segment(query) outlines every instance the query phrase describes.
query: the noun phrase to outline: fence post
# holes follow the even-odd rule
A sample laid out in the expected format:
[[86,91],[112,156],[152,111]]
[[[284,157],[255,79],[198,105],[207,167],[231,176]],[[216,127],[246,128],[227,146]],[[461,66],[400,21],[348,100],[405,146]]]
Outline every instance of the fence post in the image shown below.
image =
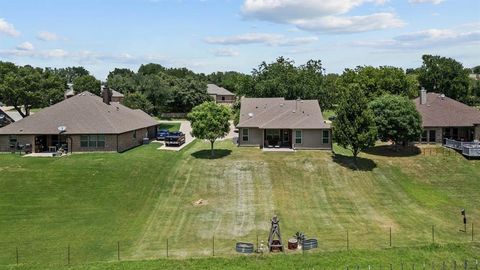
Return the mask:
[[167,237],[166,246],[166,255],[168,259],[169,256],[169,241]]
[[67,250],[67,265],[70,265],[70,246],[68,243]]
[[16,247],[16,263],[18,266],[19,262],[19,256],[18,247]]
[[474,240],[474,224],[472,221],[471,230],[471,239],[473,243]]
[[466,259],[464,262],[464,270],[467,270],[468,268],[468,262]]
[[120,243],[121,242],[117,241],[117,260],[120,261]]
[[435,225],[432,225],[432,242],[434,245],[435,241]]
[[458,269],[457,268],[457,265],[455,260],[453,261],[454,265],[454,270]]
[[393,270],[393,266],[390,262],[390,270]]
[[215,256],[215,239],[213,234],[212,241],[212,255]]
[[478,270],[478,258],[475,262],[476,266],[475,267],[476,270]]
[[390,226],[389,237],[389,246],[392,247],[392,229]]
[[349,250],[349,233],[347,229],[346,234],[347,246],[347,250]]

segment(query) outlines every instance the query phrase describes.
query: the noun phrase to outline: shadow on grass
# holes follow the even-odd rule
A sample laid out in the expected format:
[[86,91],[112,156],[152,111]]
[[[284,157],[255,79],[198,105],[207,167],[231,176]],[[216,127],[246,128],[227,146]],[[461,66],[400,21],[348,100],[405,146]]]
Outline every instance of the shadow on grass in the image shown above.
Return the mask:
[[421,149],[416,146],[408,146],[406,147],[400,146],[396,149],[394,146],[390,145],[382,145],[380,146],[376,146],[363,151],[365,152],[365,153],[373,155],[389,157],[408,157],[415,156],[421,154]]
[[232,151],[228,149],[214,149],[214,156],[211,155],[211,150],[202,150],[195,152],[191,154],[194,158],[201,159],[220,159],[230,155]]
[[353,156],[347,156],[339,154],[334,154],[333,159],[334,162],[342,166],[352,170],[367,171],[371,171],[378,166],[376,164],[373,160],[367,158],[357,157],[356,163]]

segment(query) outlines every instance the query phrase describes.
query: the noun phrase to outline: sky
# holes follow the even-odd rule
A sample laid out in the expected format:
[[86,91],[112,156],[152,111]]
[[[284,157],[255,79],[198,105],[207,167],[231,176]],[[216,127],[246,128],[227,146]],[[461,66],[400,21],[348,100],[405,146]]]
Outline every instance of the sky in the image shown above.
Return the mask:
[[420,67],[422,54],[434,54],[454,58],[469,68],[480,64],[480,0],[80,0],[0,0],[0,60],[42,67],[52,67],[83,66],[99,79],[104,80],[110,71],[116,68],[129,68],[136,71],[141,64],[156,63],[169,67],[186,67],[196,72],[235,71],[249,73],[263,61],[272,62],[281,55],[293,60],[298,66],[311,59],[321,60],[327,73],[341,73],[344,69],[364,65],[382,66],[388,65],[406,68]]

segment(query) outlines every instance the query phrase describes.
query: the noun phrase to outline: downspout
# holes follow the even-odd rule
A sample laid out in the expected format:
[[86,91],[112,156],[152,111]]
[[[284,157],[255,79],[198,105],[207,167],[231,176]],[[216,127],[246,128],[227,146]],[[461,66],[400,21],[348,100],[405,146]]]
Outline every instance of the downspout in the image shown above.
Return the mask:
[[118,134],[116,134],[116,144],[117,154],[119,152],[118,139]]

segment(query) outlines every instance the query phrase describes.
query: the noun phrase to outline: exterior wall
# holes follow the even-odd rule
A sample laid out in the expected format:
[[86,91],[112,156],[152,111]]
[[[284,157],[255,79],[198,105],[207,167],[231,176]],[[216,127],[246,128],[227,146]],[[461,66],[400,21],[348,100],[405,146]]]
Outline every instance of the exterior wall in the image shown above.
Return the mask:
[[[117,150],[117,135],[105,135],[105,147],[100,148],[86,147],[81,147],[81,135],[71,135],[67,138],[67,142],[69,145],[70,150],[72,153],[81,152],[116,152]],[[96,134],[91,134],[94,135]]]
[[[219,103],[234,103],[235,99],[235,96],[231,95],[217,95],[216,98],[216,102]],[[221,99],[224,98],[224,100]]]
[[332,149],[332,135],[331,130],[327,130],[329,131],[329,139],[328,143],[323,143],[323,131],[326,129],[305,129],[300,131],[302,131],[302,143],[298,144],[299,143],[295,143],[295,136],[296,130],[293,130],[292,134],[293,146],[294,149],[328,149],[328,150]]
[[474,140],[479,141],[480,141],[480,125],[476,125],[474,128],[475,131]]
[[[421,131],[427,131],[427,142],[422,142],[421,137],[419,141],[421,143],[429,143],[434,144],[438,143],[439,144],[443,144],[443,128],[439,127],[427,127],[429,128],[425,128]],[[433,138],[430,138],[430,130],[435,130],[436,132],[436,137],[434,141]]]
[[[263,143],[263,129],[255,128],[240,128],[238,137],[239,136],[238,140],[239,146],[256,146],[261,147]],[[249,140],[247,141],[243,141],[243,138],[242,133],[244,129],[248,129],[249,131]]]
[[[10,146],[10,139],[9,135],[0,135],[0,152],[9,152],[11,151]],[[22,145],[29,144],[33,146],[35,142],[34,137],[33,135],[17,135],[17,143]]]
[[[122,152],[140,145],[143,143],[143,138],[147,136],[148,136],[148,132],[146,128],[142,129],[141,129],[134,131],[132,131],[118,135],[118,152]],[[134,137],[135,132],[136,132],[136,136]]]

